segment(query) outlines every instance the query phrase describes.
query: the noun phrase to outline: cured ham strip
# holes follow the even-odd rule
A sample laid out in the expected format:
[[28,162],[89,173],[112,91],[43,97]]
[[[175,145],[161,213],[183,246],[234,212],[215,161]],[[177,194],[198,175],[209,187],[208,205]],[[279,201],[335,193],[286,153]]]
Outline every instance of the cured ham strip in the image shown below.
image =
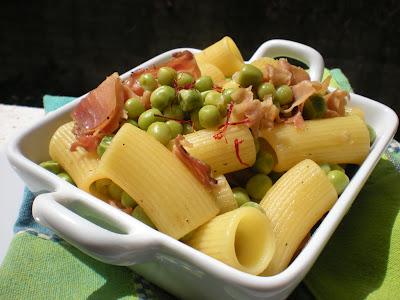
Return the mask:
[[309,75],[303,68],[292,65],[290,65],[290,67],[289,71],[291,72],[292,76],[290,85],[295,85],[305,80],[310,80],[310,76]]
[[287,59],[282,58],[277,61],[277,64],[273,65],[271,64],[267,64],[266,67],[261,69],[263,76],[264,81],[272,82],[275,86],[284,85],[282,84],[291,85],[295,85],[305,80],[310,80],[309,74],[302,68],[293,65],[288,62]]
[[290,71],[283,68],[279,66],[280,67],[275,67],[271,65],[267,65],[268,76],[268,80],[274,84],[274,86],[287,85],[289,85],[291,81],[292,77],[292,73]]
[[292,104],[288,109],[284,110],[285,113],[291,112],[296,106],[300,106],[302,104],[312,95],[316,93],[323,94],[325,93],[329,85],[329,83],[331,78],[329,75],[322,83],[306,80],[302,81],[299,83],[291,87],[295,101]]
[[143,88],[139,84],[138,80],[141,75],[145,73],[149,73],[156,78],[159,68],[167,66],[172,68],[177,71],[190,73],[196,78],[200,77],[201,73],[193,54],[189,51],[185,50],[186,51],[178,52],[173,54],[170,60],[158,66],[154,66],[147,68],[137,70],[131,73],[131,76],[123,83],[128,87],[137,95],[142,96],[144,92]]
[[328,109],[325,115],[325,117],[331,117],[344,116],[345,114],[345,106],[349,95],[348,92],[341,90],[335,90],[335,91],[328,94],[324,96],[327,106]]
[[120,120],[123,116],[124,94],[121,81],[117,73],[114,73],[103,81],[97,88],[93,90],[84,98],[81,101],[74,110],[71,115],[74,122],[73,132],[76,137],[76,142],[72,144],[71,149],[73,152],[79,145],[89,151],[94,151],[102,137],[105,135],[110,134],[118,128]]
[[185,149],[182,144],[186,141],[182,135],[178,135],[174,140],[173,152],[186,166],[192,173],[204,186],[208,187],[212,187],[217,184],[217,180],[211,176],[211,168],[204,162],[191,156]]
[[236,119],[241,120],[247,120],[246,125],[252,129],[253,136],[258,136],[259,129],[264,128],[273,128],[275,119],[279,116],[279,110],[273,103],[271,98],[261,101],[257,99],[253,99],[253,94],[251,91],[251,87],[247,88],[242,88],[233,93],[231,96],[233,100],[236,104],[233,111]]
[[196,78],[200,77],[201,73],[193,54],[189,51],[185,50],[186,51],[178,52],[173,54],[171,59],[165,64],[165,66],[169,66],[177,71],[190,73],[191,74]]

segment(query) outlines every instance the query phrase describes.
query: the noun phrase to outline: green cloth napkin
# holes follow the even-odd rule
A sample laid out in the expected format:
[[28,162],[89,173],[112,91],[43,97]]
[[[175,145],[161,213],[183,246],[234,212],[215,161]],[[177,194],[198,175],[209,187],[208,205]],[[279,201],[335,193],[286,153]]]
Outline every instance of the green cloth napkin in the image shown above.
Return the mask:
[[[397,214],[400,204],[399,191],[400,175],[389,161],[382,159],[346,217],[304,282],[314,295],[313,297],[303,284],[292,294],[291,299],[309,299],[315,297],[319,299],[362,299],[369,295],[378,298],[399,294],[398,278],[400,257],[399,247],[400,219]],[[78,250],[53,235],[37,224],[32,224],[31,209],[33,195],[27,192],[24,198],[24,202],[16,228],[17,233],[0,268],[0,299],[163,299],[171,297],[146,281],[127,268],[103,264],[83,254]],[[44,104],[46,111],[51,111],[71,101],[70,97],[44,96]],[[350,92],[351,88],[345,76],[338,69],[336,73],[332,71],[335,87],[340,86]],[[397,155],[400,151],[398,144],[393,144],[386,156],[400,160]]]
[[390,161],[382,159],[375,169],[349,211],[315,264],[305,279],[306,284],[317,299],[399,299],[400,293],[400,174]]

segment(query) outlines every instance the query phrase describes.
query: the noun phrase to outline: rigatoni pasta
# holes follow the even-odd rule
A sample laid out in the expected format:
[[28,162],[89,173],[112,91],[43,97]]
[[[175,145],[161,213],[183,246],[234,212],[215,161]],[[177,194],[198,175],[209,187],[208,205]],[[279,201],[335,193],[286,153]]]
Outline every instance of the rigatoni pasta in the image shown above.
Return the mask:
[[[185,148],[190,155],[207,163],[211,168],[215,174],[223,174],[243,169],[249,167],[254,163],[256,156],[256,152],[253,137],[249,129],[245,126],[233,126],[228,128],[224,135],[224,138],[218,139],[214,138],[214,135],[218,133],[214,130],[204,129],[184,136],[188,144]],[[235,140],[243,141],[237,146],[238,150],[235,149]],[[239,154],[241,161],[237,158]]]
[[156,140],[137,128],[129,124],[125,124],[118,132],[109,148],[103,156],[97,172],[98,179],[107,177],[117,184],[132,197],[136,200],[159,230],[173,237],[178,239],[215,216],[219,211],[211,194],[206,189],[171,152]]
[[234,198],[234,196],[231,188],[229,184],[224,175],[220,175],[216,177],[217,183],[217,185],[213,187],[212,192],[212,193],[215,198],[216,204],[219,209],[219,214],[221,214],[235,209],[238,208],[238,205]]
[[224,37],[224,38],[195,55],[196,59],[200,65],[204,63],[208,63],[216,66],[223,72],[225,76],[229,77],[230,76],[241,68],[244,62],[241,54],[239,50],[236,45],[230,37]]
[[265,210],[266,214],[271,222],[276,240],[276,251],[268,267],[263,271],[262,275],[274,275],[286,268],[300,244],[305,237],[314,225],[333,205],[337,198],[337,193],[324,172],[316,163],[308,159],[299,163],[283,175],[273,186],[267,193],[260,203],[261,207]]
[[185,242],[194,248],[235,268],[251,274],[257,275],[263,271],[269,263],[275,251],[275,242],[272,228],[268,219],[261,211],[255,208],[247,207],[243,207],[218,216],[202,226],[192,233]]
[[361,164],[368,154],[369,150],[369,135],[367,127],[364,121],[357,116],[351,116],[305,121],[305,129],[299,129],[292,125],[279,125],[271,129],[265,129],[260,132],[260,136],[264,138],[274,150],[277,160],[274,170],[278,172],[285,171],[289,169],[297,163],[305,159],[311,159],[319,163],[327,162],[332,163],[344,163]]
[[[88,192],[91,192],[89,188],[95,176],[100,161],[96,153],[90,152],[82,148],[80,148],[75,151],[70,151],[71,146],[75,141],[75,137],[72,131],[74,123],[70,122],[59,127],[53,135],[49,144],[49,153],[51,158],[62,166],[74,180],[78,187]],[[102,195],[97,194],[98,197]]]
[[216,66],[212,64],[208,63],[202,63],[204,64],[199,64],[199,68],[201,72],[202,76],[210,76],[215,84],[216,83],[217,83],[225,81],[225,76],[223,72]]

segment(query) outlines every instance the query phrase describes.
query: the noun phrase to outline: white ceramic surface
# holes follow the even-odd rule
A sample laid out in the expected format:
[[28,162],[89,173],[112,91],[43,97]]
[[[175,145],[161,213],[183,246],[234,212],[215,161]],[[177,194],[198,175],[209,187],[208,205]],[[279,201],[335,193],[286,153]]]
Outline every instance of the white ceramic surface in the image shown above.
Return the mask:
[[[391,109],[377,102],[351,93],[351,104],[365,109],[367,122],[375,128],[377,137],[369,155],[352,179],[349,185],[320,225],[304,249],[287,269],[279,274],[269,277],[254,276],[241,272],[199,252],[180,242],[152,229],[90,195],[72,186],[38,166],[37,162],[48,159],[47,148],[50,137],[57,127],[69,120],[69,113],[80,99],[50,114],[43,120],[16,138],[8,147],[8,158],[32,191],[39,195],[34,202],[33,213],[37,221],[51,228],[68,241],[86,253],[105,262],[129,266],[149,280],[181,298],[192,299],[281,299],[287,297],[307,273],[350,206],[377,162],[385,147],[393,136],[398,124],[397,116]],[[279,40],[264,43],[255,53],[252,59],[263,56],[289,56],[309,64],[312,79],[321,79],[323,67],[322,57],[312,48],[293,42]],[[176,49],[158,56],[137,68],[160,63],[173,53],[183,49]],[[93,223],[93,216],[112,225],[112,230],[106,225],[100,226]],[[122,77],[126,78],[130,72],[126,72]],[[199,50],[184,48],[194,52]]]
[[13,230],[13,226],[18,215],[18,211],[20,207],[23,194],[24,183],[23,182],[12,169],[6,158],[4,146],[0,146],[0,190],[2,191],[0,197],[0,238],[0,264],[1,264],[7,252],[9,246],[14,235]]

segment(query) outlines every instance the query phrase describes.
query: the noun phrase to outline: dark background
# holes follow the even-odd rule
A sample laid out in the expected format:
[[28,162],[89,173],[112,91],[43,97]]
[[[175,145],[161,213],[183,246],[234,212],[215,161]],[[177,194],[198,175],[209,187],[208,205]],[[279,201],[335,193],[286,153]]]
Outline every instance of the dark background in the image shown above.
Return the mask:
[[34,106],[41,106],[43,94],[78,96],[97,86],[106,76],[114,71],[123,72],[166,50],[184,46],[203,48],[229,34],[235,41],[246,60],[262,42],[275,38],[295,40],[317,49],[324,56],[326,67],[340,67],[348,77],[356,93],[378,100],[390,106],[399,114],[400,108],[398,93],[400,74],[400,1],[331,1],[327,3],[323,1],[210,1],[158,0],[136,1],[42,1],[1,1],[0,9],[0,101],[4,103]]

